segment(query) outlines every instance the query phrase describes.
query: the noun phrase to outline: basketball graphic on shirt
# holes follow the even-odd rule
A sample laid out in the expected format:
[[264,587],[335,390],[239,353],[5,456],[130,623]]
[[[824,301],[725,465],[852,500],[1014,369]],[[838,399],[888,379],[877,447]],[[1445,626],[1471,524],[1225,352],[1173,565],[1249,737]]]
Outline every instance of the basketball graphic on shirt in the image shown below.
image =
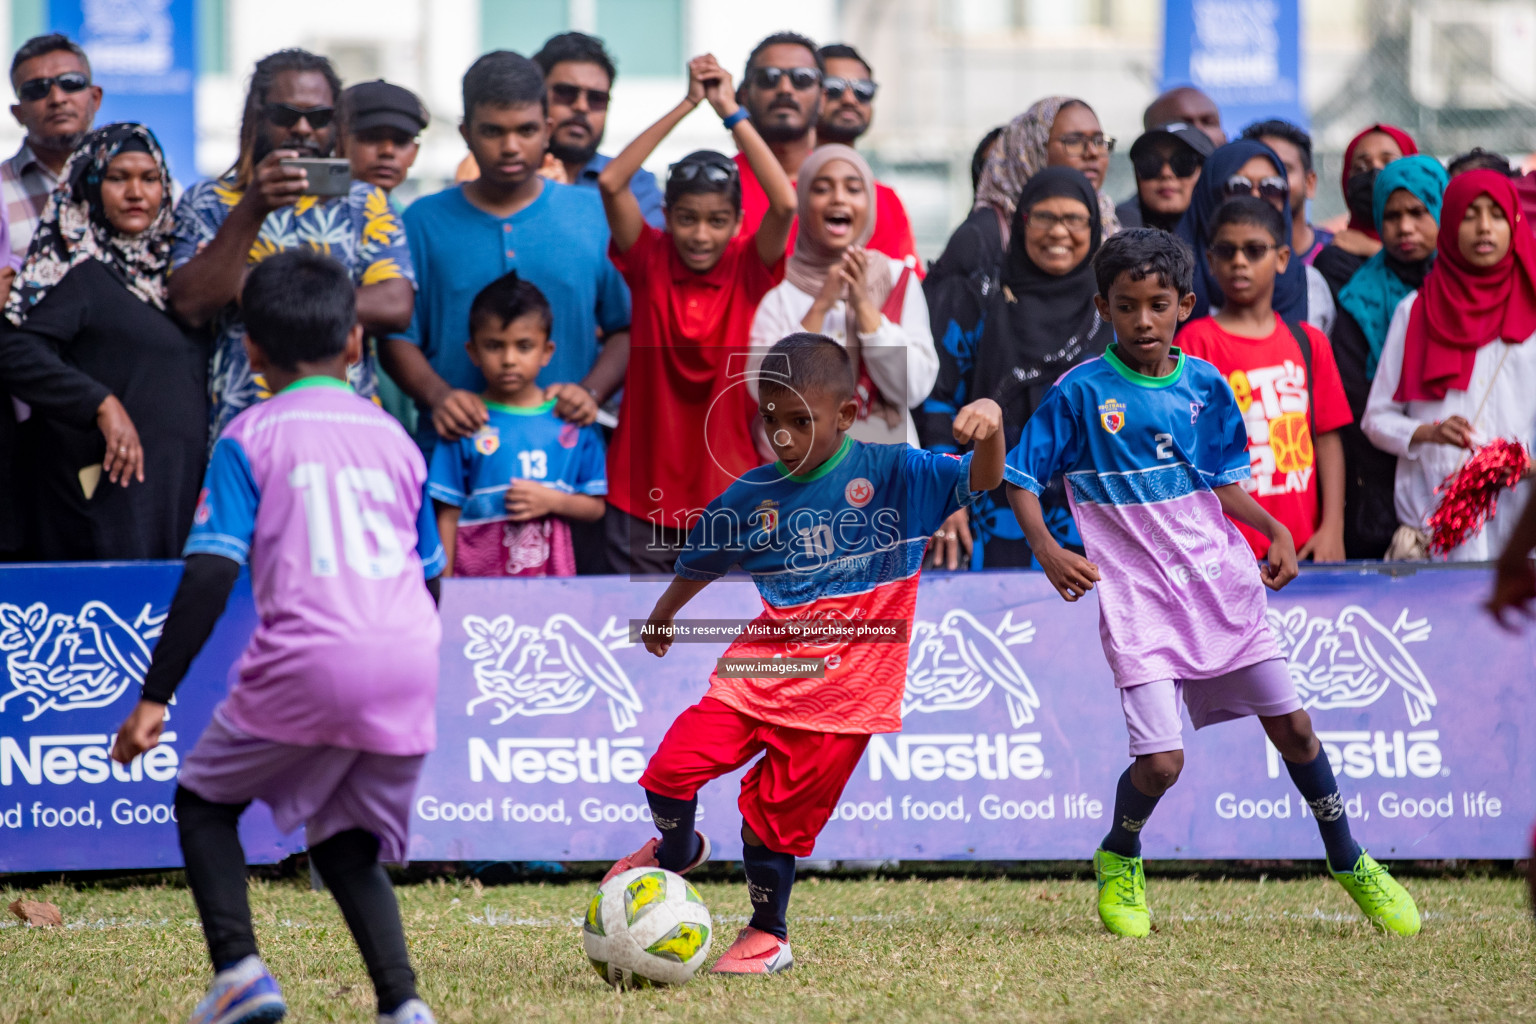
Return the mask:
[[1269,444],[1274,456],[1276,472],[1287,473],[1309,469],[1313,466],[1314,456],[1310,428],[1305,413],[1289,412],[1269,421]]
[[874,487],[869,479],[862,477],[858,477],[849,481],[845,488],[845,498],[849,504],[856,508],[861,508],[868,504],[874,495]]

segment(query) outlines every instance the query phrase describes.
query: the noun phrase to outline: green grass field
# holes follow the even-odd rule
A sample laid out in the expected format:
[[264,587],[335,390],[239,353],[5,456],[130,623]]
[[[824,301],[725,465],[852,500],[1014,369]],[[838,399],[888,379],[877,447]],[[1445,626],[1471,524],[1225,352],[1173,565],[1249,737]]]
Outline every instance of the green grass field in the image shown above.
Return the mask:
[[[1424,930],[1414,941],[1381,937],[1361,921],[1341,889],[1324,878],[1215,880],[1152,877],[1148,888],[1158,930],[1146,941],[1117,940],[1103,932],[1092,911],[1092,881],[955,878],[909,879],[807,877],[796,888],[791,919],[796,969],[775,978],[699,978],[682,989],[617,994],[605,988],[583,958],[578,922],[593,889],[589,883],[482,886],[475,882],[435,881],[398,888],[422,990],[443,1024],[494,1022],[868,1022],[882,1024],[936,1021],[1076,1022],[1271,1021],[1383,1022],[1536,1020],[1536,943],[1522,883],[1507,876],[1408,879],[1424,916]],[[65,930],[0,926],[0,1022],[181,1022],[208,981],[204,949],[189,893],[177,885],[48,886],[21,891],[0,884],[0,901],[43,898],[62,908]],[[373,1021],[368,981],[334,904],[298,880],[252,882],[252,903],[264,956],[286,990],[292,1021]],[[747,904],[743,885],[720,881],[699,886],[715,915],[717,955],[744,921]]]

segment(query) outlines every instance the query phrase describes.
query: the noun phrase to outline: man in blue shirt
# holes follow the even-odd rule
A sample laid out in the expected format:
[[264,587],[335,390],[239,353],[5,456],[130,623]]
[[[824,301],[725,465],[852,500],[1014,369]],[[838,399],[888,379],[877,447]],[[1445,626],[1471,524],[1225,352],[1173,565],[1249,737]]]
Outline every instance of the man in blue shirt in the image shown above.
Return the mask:
[[600,347],[617,346],[614,355],[628,353],[629,292],[607,255],[609,232],[598,193],[545,180],[538,173],[549,138],[543,75],[533,62],[507,50],[479,57],[463,79],[465,120],[459,128],[481,172],[478,178],[414,202],[404,218],[419,287],[410,331],[387,339],[379,352],[389,374],[416,403],[421,417],[415,440],[429,456],[439,437],[449,441],[476,433],[488,420],[480,394],[486,382],[467,354],[470,304],[483,286],[513,270],[543,291],[552,308],[555,354],[537,380],[557,402],[556,413],[579,425],[591,422],[597,412],[595,398],[607,397],[622,383],[624,359],[609,359],[596,368]]
[[[558,180],[596,191],[598,175],[612,158],[597,152],[604,135],[606,116],[616,69],[601,40],[577,31],[553,35],[532,58],[543,71],[549,99],[549,114],[553,127],[546,170],[564,172]],[[641,169],[631,180],[630,187],[648,224],[664,229],[663,195],[652,173]]]

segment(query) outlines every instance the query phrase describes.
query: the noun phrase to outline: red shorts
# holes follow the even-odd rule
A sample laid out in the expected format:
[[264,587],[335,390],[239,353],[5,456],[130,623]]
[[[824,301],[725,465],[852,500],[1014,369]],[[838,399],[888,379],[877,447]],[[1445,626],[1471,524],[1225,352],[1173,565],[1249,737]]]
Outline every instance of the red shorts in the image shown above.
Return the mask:
[[745,822],[770,850],[802,857],[811,855],[818,834],[828,821],[869,740],[869,735],[822,733],[771,724],[743,714],[714,698],[706,697],[677,716],[638,782],[648,791],[676,799],[691,800],[705,783],[736,770],[760,753],[767,752],[743,777],[738,806]]

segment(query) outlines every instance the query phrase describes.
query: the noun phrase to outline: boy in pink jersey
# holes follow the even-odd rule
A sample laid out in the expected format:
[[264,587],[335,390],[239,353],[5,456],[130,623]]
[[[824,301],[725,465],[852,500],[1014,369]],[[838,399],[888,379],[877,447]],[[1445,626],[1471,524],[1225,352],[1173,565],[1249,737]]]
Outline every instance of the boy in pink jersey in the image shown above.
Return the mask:
[[346,369],[362,352],[353,288],[344,267],[319,254],[297,249],[269,258],[250,273],[242,297],[251,365],[269,381],[274,397],[236,416],[215,445],[186,550],[186,566],[138,703],[118,733],[112,756],[124,764],[158,743],[168,701],[216,623],[243,563],[249,561],[259,624],[230,677],[230,691],[182,768],[174,803],[186,869],[216,973],[208,994],[192,1013],[189,1024],[250,1024],[280,1020],[287,1012],[280,990],[257,954],[246,891],[245,858],[237,833],[238,819],[253,798],[266,802],[284,832],[305,824],[310,857],[343,912],[374,981],[382,1024],[431,1024],[433,1016],[417,995],[394,893],[380,862],[405,859],[411,798],[426,754],[433,748],[440,626],[433,603],[444,560],[424,487],[425,461],[401,426],[346,385]]

